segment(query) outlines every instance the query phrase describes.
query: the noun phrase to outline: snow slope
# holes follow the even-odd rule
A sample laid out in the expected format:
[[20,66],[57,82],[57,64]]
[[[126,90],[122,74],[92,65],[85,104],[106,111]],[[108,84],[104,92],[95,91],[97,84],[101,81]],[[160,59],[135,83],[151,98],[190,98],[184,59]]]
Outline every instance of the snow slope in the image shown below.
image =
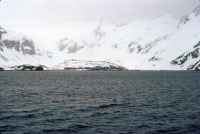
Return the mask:
[[154,20],[148,21],[137,21],[130,23],[126,25],[118,26],[120,25],[114,25],[109,27],[104,24],[100,23],[94,31],[89,31],[87,35],[91,38],[76,40],[70,39],[66,37],[65,39],[61,40],[58,46],[58,51],[57,53],[58,59],[68,59],[91,60],[96,60],[100,61],[104,60],[118,64],[126,67],[130,69],[145,69],[149,68],[148,64],[144,65],[144,60],[148,58],[148,54],[152,48],[156,46],[160,43],[169,38],[176,28],[176,21],[171,16],[167,15]]
[[[59,59],[68,59],[91,60],[104,60],[122,65],[130,69],[153,70],[178,70],[193,69],[195,68],[190,68],[200,62],[199,49],[199,45],[198,48],[193,47],[198,44],[200,40],[200,29],[198,28],[200,24],[200,6],[198,6],[191,14],[184,17],[185,19],[181,18],[179,22],[169,15],[163,16],[154,20],[138,21],[132,22],[128,24],[124,25],[114,25],[109,27],[101,23],[94,31],[90,31],[90,38],[84,39],[76,40],[65,38],[62,43],[59,44],[59,51],[57,56],[61,55]],[[177,64],[173,61],[177,60],[182,54],[185,54],[187,58],[182,64]],[[194,53],[195,53],[195,56],[189,56]]]
[[42,63],[49,65],[47,64],[51,63],[49,53],[36,47],[33,40],[30,39],[23,35],[16,33],[15,32],[6,30],[0,27],[0,32],[1,36],[0,41],[0,66],[6,68],[8,68],[12,66],[24,64],[31,64],[35,65],[44,64]]

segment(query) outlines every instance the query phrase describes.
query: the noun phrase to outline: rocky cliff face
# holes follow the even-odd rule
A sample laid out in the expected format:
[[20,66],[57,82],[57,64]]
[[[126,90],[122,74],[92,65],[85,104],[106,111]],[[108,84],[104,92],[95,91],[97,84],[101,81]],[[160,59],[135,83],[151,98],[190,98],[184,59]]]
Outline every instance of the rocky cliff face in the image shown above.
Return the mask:
[[4,39],[6,40],[1,40],[0,45],[0,50],[3,51],[4,51],[4,48],[11,49],[12,49],[25,55],[34,55],[36,54],[36,50],[34,44],[34,42],[33,41],[26,38],[21,39],[23,40],[12,40]]
[[36,47],[36,46],[33,40],[23,35],[21,35],[17,33],[9,31],[1,27],[0,28],[0,67],[3,67],[8,68],[15,65],[30,64],[34,65],[47,64],[49,61],[50,63],[50,57],[47,51],[42,51]]
[[192,50],[185,52],[178,57],[176,59],[172,60],[171,64],[178,65],[183,65],[187,63],[187,62],[191,62],[193,60],[194,63],[189,66],[188,65],[188,69],[195,69],[197,64],[199,63],[200,57],[200,42],[198,42],[192,49]]
[[75,53],[79,51],[85,47],[83,46],[82,46],[75,41],[71,39],[65,38],[59,41],[59,43],[58,48],[60,52],[64,51],[69,54]]
[[36,49],[33,41],[32,40],[25,37],[17,39],[13,39],[7,36],[7,34],[9,34],[6,30],[1,27],[0,28],[0,51],[3,52],[5,48],[7,49],[11,49],[21,53],[25,55],[27,54],[28,55],[35,55],[36,53]]

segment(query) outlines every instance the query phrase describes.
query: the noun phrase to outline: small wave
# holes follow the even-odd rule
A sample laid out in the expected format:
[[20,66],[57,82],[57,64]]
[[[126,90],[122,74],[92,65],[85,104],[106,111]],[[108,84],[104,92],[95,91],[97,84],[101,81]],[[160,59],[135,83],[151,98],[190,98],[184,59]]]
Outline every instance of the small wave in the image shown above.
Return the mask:
[[72,133],[77,133],[78,132],[89,128],[89,126],[84,124],[74,124],[76,125],[72,125],[67,128],[61,128],[55,129],[57,128],[47,129],[43,129],[42,132],[45,133],[61,133],[65,134]]
[[76,132],[77,131],[73,131],[69,129],[62,128],[60,129],[44,129],[43,128],[42,133],[60,133],[67,134],[72,132]]
[[24,114],[22,115],[9,115],[1,117],[0,116],[0,120],[4,120],[15,119],[25,119],[34,118],[35,116],[35,114]]
[[9,112],[14,114],[19,113],[35,113],[41,111],[41,108],[35,108],[33,109],[18,109],[9,111]]
[[98,106],[98,108],[102,109],[107,108],[109,108],[119,106],[119,104],[106,104]]
[[116,107],[120,106],[124,106],[129,105],[125,103],[121,104],[111,103],[112,104],[107,104],[99,105],[97,108],[103,109]]
[[198,133],[199,134],[200,132],[200,124],[198,123],[194,124],[187,125],[187,129],[188,133]]
[[3,132],[13,131],[20,127],[21,126],[8,125],[2,125],[4,126],[0,126],[0,133]]
[[180,130],[182,130],[182,128],[176,127],[169,127],[171,128],[160,129],[154,130],[148,133],[149,134],[167,134],[176,133],[180,133]]
[[104,109],[116,107],[120,106],[124,106],[128,104],[118,104],[113,103],[109,104],[105,104],[94,106],[90,106],[78,109],[76,110],[80,112],[85,112],[94,111],[100,109]]
[[138,129],[149,129],[151,127],[149,125],[144,124],[136,126]]
[[190,125],[186,125],[183,129],[183,127],[174,127],[162,129],[160,129],[152,131],[149,133],[147,134],[170,134],[168,133],[172,134],[176,134],[174,133],[179,134],[199,134],[200,132],[200,125],[196,124],[188,124]]
[[55,119],[47,119],[43,121],[45,122],[54,123],[63,122],[67,120],[68,119],[62,118],[57,118]]
[[111,113],[105,112],[96,112],[94,113],[93,113],[89,116],[92,117],[99,117],[104,116],[109,114]]

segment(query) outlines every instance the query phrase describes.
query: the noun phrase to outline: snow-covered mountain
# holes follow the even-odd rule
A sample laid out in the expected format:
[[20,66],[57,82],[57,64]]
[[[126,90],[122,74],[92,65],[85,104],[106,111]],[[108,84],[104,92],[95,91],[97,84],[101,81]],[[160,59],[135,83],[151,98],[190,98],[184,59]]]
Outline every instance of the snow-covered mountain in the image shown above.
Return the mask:
[[36,65],[41,64],[47,64],[50,62],[51,56],[48,52],[49,51],[42,50],[37,47],[36,46],[33,40],[25,36],[15,32],[6,30],[4,28],[0,27],[0,66],[6,68],[17,65],[26,64],[32,64]]
[[86,39],[73,40],[73,39],[66,38],[60,41],[58,47],[59,52],[62,56],[59,57],[64,57],[64,59],[68,59],[91,60],[96,60],[100,61],[104,60],[118,64],[126,67],[130,69],[151,69],[152,65],[148,60],[153,56],[152,50],[171,37],[176,28],[177,21],[170,16],[166,15],[157,19],[149,21],[137,21],[124,25],[116,25],[108,26],[105,24],[100,23],[98,27],[92,31],[90,31],[88,35],[89,37]]
[[197,69],[200,65],[200,49],[199,45],[200,37],[200,30],[198,27],[200,24],[200,7],[199,5],[192,13],[182,18],[178,21],[169,15],[163,16],[159,18],[152,20],[140,21],[136,21],[123,25],[114,25],[109,27],[101,23],[97,28],[92,31],[88,39],[73,40],[73,39],[66,38],[62,40],[59,45],[59,52],[64,54],[65,59],[98,60],[106,60],[126,67],[130,69],[134,69],[167,70],[174,70]]
[[[110,64],[108,66],[116,65],[125,67],[129,69],[150,70],[175,70],[196,69],[200,68],[200,30],[198,27],[200,24],[200,7],[199,5],[192,13],[183,17],[178,21],[169,15],[162,16],[156,19],[150,20],[141,20],[130,22],[126,24],[108,24],[101,22],[99,24],[95,29],[86,31],[86,34],[74,38],[67,34],[65,38],[59,40],[57,44],[57,49],[51,52],[39,49],[40,47],[35,45],[33,41],[24,36],[7,31],[2,28],[0,30],[0,66],[5,67],[22,64],[46,65],[53,69],[68,68],[72,68],[76,67],[83,68],[91,65],[104,67],[106,62]],[[98,62],[100,61],[107,61],[105,62]]]

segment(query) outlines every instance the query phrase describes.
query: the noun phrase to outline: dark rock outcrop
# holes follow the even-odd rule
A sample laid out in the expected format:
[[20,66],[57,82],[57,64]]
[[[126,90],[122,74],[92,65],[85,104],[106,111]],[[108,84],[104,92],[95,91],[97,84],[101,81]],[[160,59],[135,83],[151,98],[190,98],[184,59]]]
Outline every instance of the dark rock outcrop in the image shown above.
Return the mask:
[[200,60],[193,65],[188,68],[188,70],[200,71]]
[[4,71],[4,68],[0,67],[0,71]]
[[185,52],[179,56],[175,59],[171,61],[171,64],[176,65],[183,65],[188,62],[192,60],[193,60],[193,64],[190,65],[186,68],[189,70],[191,70],[200,71],[200,59],[199,61],[200,57],[200,42],[199,42],[195,45],[194,45],[193,49],[191,51]]
[[23,54],[35,55],[36,54],[36,50],[34,44],[35,43],[31,40],[29,40],[25,38],[22,40],[21,47],[21,51],[22,49]]
[[75,68],[67,67],[63,69],[68,70],[78,70],[93,71],[121,71],[126,70],[126,69],[122,67],[118,67],[112,66],[108,67],[96,66],[94,67],[83,67]]
[[3,46],[4,44],[6,48],[10,49],[14,49],[19,52],[20,50],[20,41],[10,40],[6,40],[8,39],[4,40],[3,41]]
[[36,54],[36,50],[34,42],[32,40],[25,37],[21,39],[22,38],[17,39],[13,39],[3,38],[3,35],[7,33],[7,31],[1,27],[0,28],[0,51],[3,52],[5,48],[9,49],[13,49],[18,52],[20,52],[25,55],[34,55]]
[[187,52],[186,54],[186,52],[181,55],[175,59],[171,61],[171,64],[176,65],[182,65],[186,62],[187,62],[189,58],[195,59],[199,57],[200,55],[200,48],[196,48],[190,52]]
[[36,49],[33,41],[25,38],[21,39],[23,40],[10,40],[6,39],[4,40],[0,40],[0,51],[4,51],[4,48],[10,49],[14,49],[15,51],[23,53],[25,55],[35,55],[36,53]]
[[70,39],[66,38],[65,38],[61,40],[60,39],[59,46],[58,47],[59,51],[65,51],[66,49],[67,53],[71,54],[74,53],[75,53],[79,51],[85,47],[80,45],[79,44],[79,43]]
[[199,16],[200,14],[200,5],[199,5],[193,10],[193,14],[196,16]]
[[[192,16],[190,15],[186,15],[182,17],[179,22],[177,27],[179,28],[183,25],[188,23],[188,22],[192,20]],[[200,15],[200,5],[199,5],[193,10],[192,15],[194,15],[196,17]]]
[[137,42],[130,42],[128,45],[128,49],[129,53],[133,53],[135,50],[139,53],[141,51],[140,48],[140,44]]
[[159,61],[161,59],[158,57],[154,56],[152,57],[147,61],[152,62]]
[[14,70],[21,71],[44,71],[44,69],[45,67],[41,65],[37,66],[29,65],[21,65],[12,67]]
[[200,47],[200,41],[193,47],[194,48]]
[[187,16],[183,16],[180,20],[178,24],[177,28],[179,28],[183,25],[187,23],[189,20],[190,22],[190,20],[189,16],[185,15]]

